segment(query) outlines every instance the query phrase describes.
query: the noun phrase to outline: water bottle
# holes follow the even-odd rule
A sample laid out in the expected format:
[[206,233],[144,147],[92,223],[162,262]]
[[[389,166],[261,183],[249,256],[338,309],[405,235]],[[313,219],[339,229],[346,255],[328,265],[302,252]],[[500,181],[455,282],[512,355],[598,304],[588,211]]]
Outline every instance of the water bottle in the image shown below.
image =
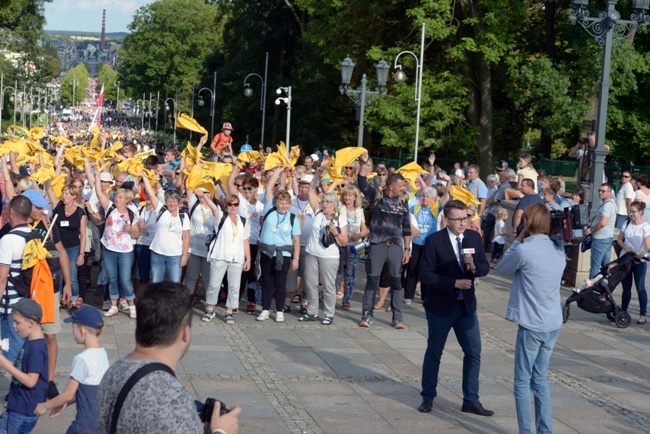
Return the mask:
[[365,250],[369,245],[369,243],[367,239],[362,239],[350,246],[350,252],[353,254],[357,254],[361,255],[364,249]]

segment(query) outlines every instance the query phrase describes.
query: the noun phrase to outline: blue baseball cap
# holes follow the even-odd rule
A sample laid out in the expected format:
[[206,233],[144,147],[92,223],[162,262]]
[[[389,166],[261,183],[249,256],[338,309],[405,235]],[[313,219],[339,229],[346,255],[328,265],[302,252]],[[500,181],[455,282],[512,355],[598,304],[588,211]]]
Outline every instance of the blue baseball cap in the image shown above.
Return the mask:
[[66,323],[77,323],[81,325],[96,329],[102,329],[104,323],[103,318],[101,312],[97,309],[90,306],[84,305],[78,309],[69,317],[63,320]]
[[23,191],[22,195],[28,198],[32,204],[32,205],[37,207],[42,208],[49,204],[49,202],[36,190],[32,188]]

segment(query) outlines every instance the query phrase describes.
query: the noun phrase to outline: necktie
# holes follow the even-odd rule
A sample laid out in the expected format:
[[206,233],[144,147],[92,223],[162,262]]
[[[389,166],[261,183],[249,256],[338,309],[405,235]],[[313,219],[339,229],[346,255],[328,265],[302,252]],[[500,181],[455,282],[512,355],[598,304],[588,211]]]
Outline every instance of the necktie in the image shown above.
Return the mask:
[[[464,261],[462,251],[462,242],[460,237],[458,236],[456,239],[458,252],[458,256],[459,264],[462,270],[464,271],[465,269]],[[459,289],[457,299],[459,300],[463,300],[464,298],[464,291]]]

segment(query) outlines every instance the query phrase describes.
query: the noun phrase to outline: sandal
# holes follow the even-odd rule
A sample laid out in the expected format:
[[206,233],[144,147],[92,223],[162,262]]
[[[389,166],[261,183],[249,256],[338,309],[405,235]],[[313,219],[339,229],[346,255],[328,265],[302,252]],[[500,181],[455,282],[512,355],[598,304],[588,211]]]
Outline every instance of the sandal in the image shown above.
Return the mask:
[[343,299],[344,295],[344,293],[342,292],[337,292],[336,296],[336,300],[340,300]]
[[300,314],[306,314],[307,312],[307,305],[301,305],[299,310]]
[[333,322],[333,317],[326,317],[320,322],[324,325],[331,325]]
[[291,306],[289,305],[284,305],[283,310],[284,314],[285,313],[291,312]]
[[385,302],[383,301],[381,302],[377,302],[374,307],[375,310],[377,310],[381,309],[384,305]]
[[318,315],[316,315],[304,314],[304,315],[298,318],[298,321],[304,322],[313,321],[318,321]]
[[297,304],[301,303],[302,299],[302,296],[300,295],[294,295],[292,298],[292,303]]

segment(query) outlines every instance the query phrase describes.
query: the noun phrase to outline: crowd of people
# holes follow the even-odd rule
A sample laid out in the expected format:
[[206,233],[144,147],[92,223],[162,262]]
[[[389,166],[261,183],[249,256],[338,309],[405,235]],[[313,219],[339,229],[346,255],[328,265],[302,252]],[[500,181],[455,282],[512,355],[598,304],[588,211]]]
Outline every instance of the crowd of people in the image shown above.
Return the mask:
[[[371,328],[376,310],[386,308],[397,331],[405,328],[403,311],[420,293],[430,330],[422,377],[422,412],[430,412],[435,397],[440,361],[448,333],[453,328],[464,353],[462,411],[491,417],[478,398],[481,342],[474,290],[491,267],[516,276],[512,295],[538,292],[520,273],[544,273],[547,293],[535,307],[511,298],[508,318],[520,325],[515,365],[517,412],[521,423],[531,418],[528,392],[536,351],[544,351],[544,358],[534,364],[534,380],[543,383],[552,349],[559,334],[559,285],[568,256],[549,241],[550,212],[586,202],[583,187],[566,193],[563,179],[535,170],[531,156],[521,155],[516,170],[504,166],[482,179],[478,165],[457,163],[449,174],[437,165],[432,154],[422,168],[414,163],[397,169],[372,159],[363,148],[346,149],[329,156],[328,152],[243,147],[236,153],[228,122],[204,150],[208,136],[180,152],[174,147],[164,148],[146,135],[134,139],[123,132],[119,114],[111,114],[107,131],[74,132],[61,136],[66,127],[54,124],[49,131],[33,131],[25,147],[14,146],[15,139],[1,139],[3,178],[0,182],[3,204],[0,220],[0,284],[5,292],[0,305],[2,336],[10,342],[1,363],[30,393],[10,393],[2,427],[35,424],[39,416],[52,409],[55,415],[76,398],[91,407],[78,406],[77,429],[86,428],[88,413],[99,402],[101,432],[109,432],[114,404],[127,379],[146,364],[141,361],[152,357],[173,369],[189,346],[192,308],[197,299],[204,298],[203,322],[219,319],[232,326],[240,308],[258,321],[317,321],[326,326],[336,321],[336,309],[351,310],[360,260],[364,259],[367,280],[358,307],[360,327]],[[624,252],[642,257],[650,248],[650,226],[643,212],[650,197],[647,176],[638,175],[634,189],[630,172],[623,171],[622,185],[614,198],[611,184],[603,183],[597,191],[602,202],[585,235],[591,235],[592,276],[609,261],[615,225],[621,230],[617,241]],[[17,292],[15,284],[31,232],[45,237],[54,289],[54,316]],[[108,366],[98,340],[104,318],[125,314],[136,321],[136,351],[108,371],[105,388],[97,389]],[[61,330],[58,305],[68,308],[76,341],[87,348],[74,363],[70,383],[60,395],[53,380],[58,348],[55,335]],[[645,262],[640,261],[623,283],[623,310],[628,307],[634,278],[642,310],[637,324],[646,324]],[[179,431],[202,431],[187,401],[176,417]],[[541,249],[549,252],[541,269],[522,267],[524,258]],[[236,413],[206,421],[215,432],[225,432],[220,423],[235,429]],[[103,314],[86,305],[89,288],[104,296]],[[181,396],[182,388],[156,367],[160,390],[174,389]],[[145,403],[157,392],[136,387],[130,396]],[[132,409],[127,404],[113,423],[122,426]],[[544,406],[550,405],[547,387],[533,389],[543,395]],[[503,205],[509,199],[517,202],[511,217]],[[38,360],[38,371],[29,370],[25,357]],[[19,354],[20,348],[35,340],[39,346]],[[19,360],[29,378],[11,368]],[[100,270],[96,281],[91,270],[96,262]],[[528,341],[543,342],[534,352]],[[547,407],[540,416],[550,425]],[[504,254],[507,239],[515,241]],[[284,317],[295,308],[299,316]],[[532,311],[543,313],[541,323]]]

